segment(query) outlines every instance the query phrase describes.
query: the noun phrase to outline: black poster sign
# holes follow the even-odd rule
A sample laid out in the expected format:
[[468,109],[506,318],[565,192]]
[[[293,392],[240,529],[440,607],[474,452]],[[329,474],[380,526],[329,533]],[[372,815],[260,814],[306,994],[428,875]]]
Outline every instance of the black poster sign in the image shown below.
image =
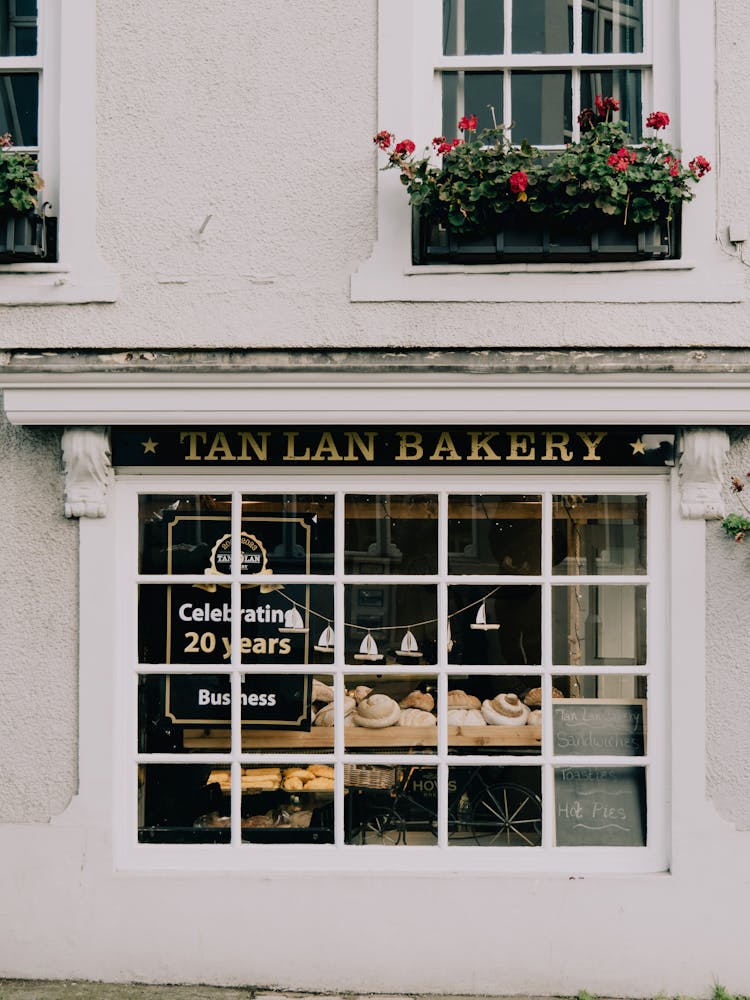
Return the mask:
[[674,431],[667,429],[586,426],[546,427],[451,426],[403,427],[395,426],[275,427],[237,426],[215,427],[116,427],[112,429],[112,453],[115,466],[200,468],[207,467],[345,468],[426,466],[431,468],[548,467],[575,467],[588,468],[669,465],[673,462]]
[[646,808],[645,769],[637,767],[614,768],[600,767],[563,767],[555,771],[556,838],[558,846],[646,846]]

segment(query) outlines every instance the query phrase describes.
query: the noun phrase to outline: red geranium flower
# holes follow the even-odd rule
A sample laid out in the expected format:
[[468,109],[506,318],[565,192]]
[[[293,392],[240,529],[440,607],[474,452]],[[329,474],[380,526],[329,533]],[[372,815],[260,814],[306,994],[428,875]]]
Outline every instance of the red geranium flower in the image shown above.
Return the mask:
[[664,160],[665,165],[668,167],[669,172],[672,177],[677,177],[679,173],[681,162],[671,155],[667,155]]
[[438,147],[446,142],[446,136],[440,136],[433,138],[432,143],[433,146]]
[[446,142],[442,142],[436,149],[437,154],[444,155],[450,152],[455,147],[450,143]]
[[619,101],[610,96],[602,98],[600,95],[596,95],[595,102],[596,110],[599,118],[604,119],[606,118],[609,111],[618,111],[620,107]]
[[702,178],[705,174],[711,170],[711,165],[705,157],[699,155],[689,162],[688,167],[698,179]]
[[670,124],[670,119],[668,113],[658,111],[650,114],[646,120],[646,126],[657,130],[665,128]]
[[474,131],[477,127],[477,116],[472,114],[472,115],[462,117],[458,123],[458,129],[462,131]]
[[509,183],[511,191],[515,193],[518,193],[526,191],[528,184],[528,175],[523,171],[516,171],[509,176]]
[[394,150],[394,155],[412,154],[415,150],[415,145],[413,141],[408,139],[400,141],[395,147]]
[[622,147],[614,153],[610,154],[607,161],[608,165],[612,166],[617,171],[626,171],[629,165],[636,162],[637,157],[635,151],[629,150],[625,147]]
[[464,144],[464,140],[456,138],[454,138],[451,143],[451,148],[455,148],[459,146]]
[[373,141],[381,150],[385,150],[389,148],[394,137],[391,133],[385,130],[382,130],[373,137]]

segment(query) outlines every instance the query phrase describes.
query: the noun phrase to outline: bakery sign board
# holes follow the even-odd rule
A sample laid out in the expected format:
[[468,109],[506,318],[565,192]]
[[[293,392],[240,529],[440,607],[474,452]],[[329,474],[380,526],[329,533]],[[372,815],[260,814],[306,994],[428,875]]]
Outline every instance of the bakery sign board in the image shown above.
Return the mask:
[[645,767],[620,767],[586,766],[582,767],[560,767],[555,769],[555,815],[556,841],[558,846],[626,846],[637,847],[646,845],[646,790]]
[[112,456],[115,466],[194,469],[204,467],[233,468],[243,467],[312,468],[412,467],[449,468],[530,467],[578,467],[587,468],[673,465],[674,431],[667,428],[579,426],[376,426],[291,427],[255,426],[113,427],[111,433]]

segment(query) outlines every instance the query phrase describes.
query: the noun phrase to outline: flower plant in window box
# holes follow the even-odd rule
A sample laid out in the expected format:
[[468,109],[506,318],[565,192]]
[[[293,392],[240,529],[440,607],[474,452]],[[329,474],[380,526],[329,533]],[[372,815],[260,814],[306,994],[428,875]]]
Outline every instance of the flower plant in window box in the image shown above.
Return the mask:
[[43,187],[43,181],[37,171],[36,158],[28,153],[14,151],[10,133],[0,134],[0,262],[12,262],[44,259],[47,253],[46,238],[46,223],[43,210],[39,205],[38,193]]
[[579,116],[581,138],[557,152],[541,151],[525,141],[513,146],[502,125],[477,132],[476,116],[465,116],[457,124],[465,139],[438,137],[420,158],[411,139],[398,142],[385,130],[373,138],[378,147],[389,154],[387,168],[398,168],[414,212],[414,259],[416,263],[509,260],[604,260],[645,259],[677,256],[679,207],[694,197],[694,184],[712,168],[702,155],[683,165],[679,151],[657,135],[670,124],[665,112],[652,112],[645,122],[650,133],[636,146],[630,140],[627,122],[611,120],[620,105],[611,97],[597,97],[595,109],[584,109]]

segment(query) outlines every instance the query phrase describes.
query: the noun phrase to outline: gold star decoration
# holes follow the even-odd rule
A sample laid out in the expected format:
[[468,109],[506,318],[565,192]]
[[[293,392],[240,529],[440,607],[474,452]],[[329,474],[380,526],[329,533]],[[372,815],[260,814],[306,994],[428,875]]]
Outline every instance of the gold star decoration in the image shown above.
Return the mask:
[[645,446],[643,442],[640,437],[635,441],[630,443],[631,448],[633,449],[633,455],[640,454],[645,456]]
[[147,441],[141,442],[144,450],[144,454],[151,454],[155,455],[158,442],[155,442],[150,435]]

